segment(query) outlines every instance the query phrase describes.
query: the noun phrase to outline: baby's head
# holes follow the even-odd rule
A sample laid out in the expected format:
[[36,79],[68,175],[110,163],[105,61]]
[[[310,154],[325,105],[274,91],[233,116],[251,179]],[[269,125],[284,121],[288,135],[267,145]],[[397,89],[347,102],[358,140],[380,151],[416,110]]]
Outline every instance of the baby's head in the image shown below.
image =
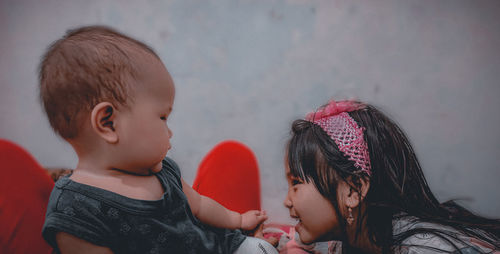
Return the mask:
[[[139,74],[140,66],[146,58],[159,58],[149,47],[142,43],[117,32],[107,27],[93,26],[68,31],[66,35],[52,44],[42,58],[39,75],[40,83],[40,96],[51,126],[63,139],[72,139],[77,137],[86,117],[97,104],[102,101],[108,101],[123,106],[128,106],[134,98],[131,93]],[[142,61],[137,59],[142,57]]]
[[[40,83],[40,96],[51,126],[59,135],[73,145],[78,154],[92,151],[99,142],[92,142],[93,137],[110,145],[125,158],[130,150],[130,146],[140,147],[147,150],[152,147],[163,153],[161,160],[170,146],[169,141],[171,133],[165,123],[166,119],[172,108],[175,91],[171,77],[156,53],[146,45],[136,40],[107,27],[99,26],[91,26],[71,30],[62,38],[53,43],[42,58],[39,75]],[[155,119],[162,122],[162,127],[152,126],[150,117],[147,112],[154,113]],[[154,139],[163,141],[161,147],[151,144],[142,143]],[[119,163],[116,167],[124,166]],[[163,134],[166,129],[168,134]]]

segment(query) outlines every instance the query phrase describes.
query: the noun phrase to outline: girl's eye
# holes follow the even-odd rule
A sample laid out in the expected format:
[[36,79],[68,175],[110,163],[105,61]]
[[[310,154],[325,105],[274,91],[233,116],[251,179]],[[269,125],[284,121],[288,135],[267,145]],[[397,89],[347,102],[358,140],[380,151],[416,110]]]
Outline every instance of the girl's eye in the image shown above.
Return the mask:
[[301,181],[297,179],[292,179],[291,184],[292,182],[293,187],[294,186],[298,184],[302,184],[302,181]]

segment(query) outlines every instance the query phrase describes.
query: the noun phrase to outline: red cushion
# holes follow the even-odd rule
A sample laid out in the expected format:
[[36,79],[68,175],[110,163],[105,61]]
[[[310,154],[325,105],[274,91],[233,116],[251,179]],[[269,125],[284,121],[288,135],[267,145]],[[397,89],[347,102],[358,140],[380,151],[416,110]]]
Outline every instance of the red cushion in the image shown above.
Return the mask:
[[46,208],[50,193],[54,184],[45,171],[30,154],[21,147],[9,141],[0,139],[0,239],[0,253],[51,253],[52,249],[42,238],[41,232],[45,216]]
[[258,164],[255,156],[249,148],[242,144],[235,141],[225,141],[215,146],[205,157],[200,164],[196,177],[193,184],[193,188],[201,194],[211,198],[218,202],[228,209],[242,213],[251,210],[261,210],[260,191],[260,182]]

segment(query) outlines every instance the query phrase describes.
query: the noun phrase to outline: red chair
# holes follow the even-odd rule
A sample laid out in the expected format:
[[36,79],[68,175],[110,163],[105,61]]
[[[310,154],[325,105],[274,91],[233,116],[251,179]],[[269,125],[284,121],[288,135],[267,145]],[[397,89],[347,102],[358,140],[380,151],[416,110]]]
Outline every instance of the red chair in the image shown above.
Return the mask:
[[46,243],[42,237],[41,232],[45,217],[47,203],[54,183],[45,171],[30,154],[21,147],[9,141],[0,139],[0,247],[0,253],[14,253],[18,254],[27,253],[52,253],[52,248]]
[[261,210],[261,204],[259,170],[256,157],[250,149],[241,143],[234,141],[223,141],[214,147],[205,157],[200,164],[198,171],[193,184],[193,188],[201,194],[211,198],[218,202],[228,209],[242,213],[251,210]]
[[[218,202],[228,209],[242,213],[251,210],[261,210],[261,200],[259,170],[256,158],[253,152],[247,146],[235,141],[223,141],[217,145],[205,156],[200,165],[192,187],[201,194],[211,198]],[[306,251],[303,245],[299,245],[293,238],[295,234],[294,226],[270,223],[264,226],[264,232],[263,236],[266,238],[273,237],[280,239],[280,253],[293,254],[306,254],[311,252]]]

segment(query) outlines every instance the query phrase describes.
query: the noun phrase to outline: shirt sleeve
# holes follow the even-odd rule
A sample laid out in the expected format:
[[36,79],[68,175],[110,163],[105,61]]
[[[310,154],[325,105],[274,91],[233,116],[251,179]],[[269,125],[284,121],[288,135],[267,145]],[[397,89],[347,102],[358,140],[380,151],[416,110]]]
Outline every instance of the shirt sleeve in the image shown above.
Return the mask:
[[57,245],[55,237],[58,232],[65,232],[96,245],[103,246],[109,246],[108,240],[111,236],[111,231],[104,221],[113,217],[113,208],[107,207],[101,202],[86,195],[68,190],[62,189],[56,187],[50,197],[47,210],[45,222],[42,230],[42,234],[45,240],[53,247],[57,249]]
[[484,253],[474,246],[466,244],[466,240],[462,242],[459,240],[444,236],[440,236],[430,233],[421,233],[411,236],[402,242],[401,253],[414,254],[437,253],[456,253],[471,254],[475,254]]
[[164,170],[167,177],[168,178],[173,179],[178,188],[182,189],[181,174],[180,169],[176,162],[174,161],[170,158],[166,157],[163,161],[163,172]]

